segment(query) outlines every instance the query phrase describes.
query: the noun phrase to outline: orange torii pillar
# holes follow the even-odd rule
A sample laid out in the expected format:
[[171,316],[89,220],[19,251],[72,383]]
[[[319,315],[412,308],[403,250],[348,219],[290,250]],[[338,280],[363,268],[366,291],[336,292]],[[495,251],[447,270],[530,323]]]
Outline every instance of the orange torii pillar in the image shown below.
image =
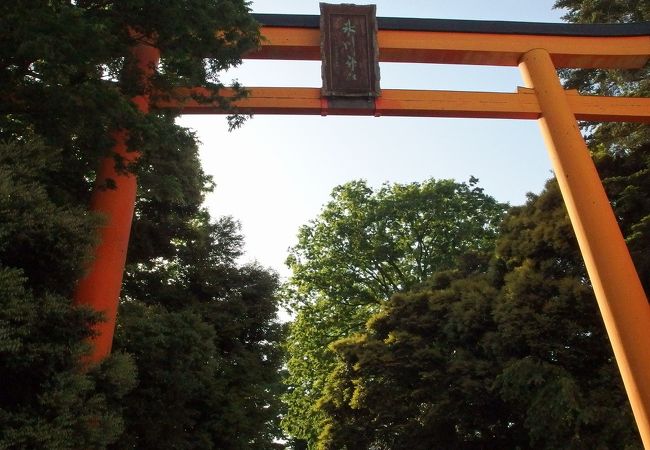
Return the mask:
[[535,90],[542,114],[539,122],[572,225],[574,229],[624,383],[645,448],[650,449],[650,307],[601,181],[568,102],[549,53],[543,49],[535,49],[526,53],[521,59],[520,66],[526,84]]
[[[99,363],[110,354],[116,322],[117,311],[136,197],[137,183],[136,176],[123,170],[116,170],[116,156],[121,159],[127,166],[138,159],[140,152],[127,149],[128,132],[123,129],[112,134],[115,141],[112,153],[103,159],[98,170],[95,187],[92,195],[90,209],[102,215],[105,222],[99,230],[99,243],[92,262],[85,277],[78,283],[74,298],[75,304],[90,306],[93,310],[103,313],[105,319],[94,327],[94,336],[91,340],[92,348],[85,362],[91,364]],[[143,93],[131,99],[138,110],[144,113],[149,113],[149,78],[153,75],[160,56],[159,50],[152,46],[144,43],[138,43],[132,50],[131,56],[142,77]],[[114,180],[115,189],[105,188],[106,179]]]

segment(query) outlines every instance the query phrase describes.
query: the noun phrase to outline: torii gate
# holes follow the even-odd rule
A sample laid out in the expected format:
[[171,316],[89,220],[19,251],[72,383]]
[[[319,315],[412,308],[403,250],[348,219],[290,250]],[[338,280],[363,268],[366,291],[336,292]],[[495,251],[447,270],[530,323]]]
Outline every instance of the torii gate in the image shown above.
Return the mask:
[[[650,307],[588,149],[575,120],[650,122],[650,98],[582,96],[576,92],[564,90],[557,75],[556,68],[642,68],[650,59],[650,23],[597,25],[523,23],[426,19],[374,18],[374,5],[371,14],[333,5],[324,5],[334,8],[319,16],[257,14],[255,18],[262,24],[261,34],[266,38],[259,50],[244,56],[251,59],[318,60],[324,55],[324,88],[251,87],[249,97],[234,103],[240,112],[255,114],[409,116],[520,119],[538,120],[599,306],[645,447],[650,449]],[[134,176],[115,171],[114,158],[106,158],[102,163],[97,179],[112,178],[117,186],[114,190],[95,189],[91,208],[105,215],[108,223],[100,231],[101,240],[88,274],[78,285],[74,300],[104,313],[107,321],[97,326],[90,362],[99,362],[110,353],[135,201],[136,181]],[[519,66],[526,86],[512,93],[392,90],[378,91],[378,80],[370,79],[378,61],[506,66]],[[368,65],[362,75],[370,77],[367,92],[350,97],[336,89],[347,81],[331,71],[342,66],[331,59],[341,46],[341,30],[331,30],[346,17],[353,26],[366,26],[367,35],[348,44],[365,55],[351,53],[354,71],[357,63]],[[160,102],[151,106],[147,94],[133,98],[134,104],[145,114],[151,108],[180,108],[184,114],[223,113],[217,106],[190,101],[184,103]],[[153,44],[139,44],[133,51],[144,77],[151,76],[160,54]],[[138,158],[138,152],[127,152],[125,133],[116,133],[114,151],[128,162]]]

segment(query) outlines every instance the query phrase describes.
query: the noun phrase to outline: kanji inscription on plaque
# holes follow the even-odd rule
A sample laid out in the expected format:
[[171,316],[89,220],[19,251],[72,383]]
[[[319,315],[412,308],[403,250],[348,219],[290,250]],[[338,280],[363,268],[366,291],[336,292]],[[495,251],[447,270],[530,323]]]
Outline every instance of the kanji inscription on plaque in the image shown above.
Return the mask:
[[321,15],[320,21],[323,88],[323,96],[360,97],[376,97],[380,95],[378,56],[376,10],[375,5],[360,5],[343,4],[339,5],[320,3]]

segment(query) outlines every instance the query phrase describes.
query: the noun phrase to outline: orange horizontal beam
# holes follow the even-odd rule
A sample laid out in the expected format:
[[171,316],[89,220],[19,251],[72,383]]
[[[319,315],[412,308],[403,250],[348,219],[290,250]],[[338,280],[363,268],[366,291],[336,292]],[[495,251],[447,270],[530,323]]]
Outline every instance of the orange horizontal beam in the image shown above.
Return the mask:
[[569,91],[568,100],[571,108],[575,115],[577,120],[581,120],[597,122],[639,122],[650,123],[650,98],[628,97],[588,96],[579,95],[576,91]]
[[650,36],[622,37],[589,37],[518,35],[460,33],[441,33],[410,31],[382,31],[378,36],[381,58],[385,61],[508,66],[517,66],[523,54],[535,48],[545,48],[551,56],[556,67],[587,68],[633,68],[642,67],[648,60],[650,53]]
[[377,101],[377,108],[379,115],[397,116],[448,117],[473,118],[537,119],[541,113],[534,95],[513,93],[470,92],[448,91],[386,90],[385,90]]
[[[478,118],[539,119],[541,112],[535,93],[532,89],[521,88],[515,93],[403,90],[385,89],[375,103],[334,103],[322,98],[320,88],[295,88],[258,87],[251,88],[248,98],[237,101],[235,105],[240,113],[261,114],[313,115],[357,115]],[[650,123],[650,98],[583,96],[574,91],[567,91],[567,97],[572,110],[578,120],[595,121],[621,121]],[[180,108],[183,114],[221,114],[226,112],[213,105],[197,102],[189,94],[201,95],[202,89],[186,90],[178,91],[179,97],[187,99],[182,102],[171,100],[158,100],[157,108]],[[225,89],[224,96],[231,95],[231,91]]]
[[[561,68],[641,68],[648,62],[650,55],[650,36],[554,36],[423,31],[378,30],[379,60],[383,62],[398,62],[517,66],[522,55],[534,48],[544,48],[549,52],[556,67]],[[311,60],[320,60],[320,33],[318,29],[292,27],[261,27],[265,41],[258,51],[249,53],[245,58],[256,59]]]

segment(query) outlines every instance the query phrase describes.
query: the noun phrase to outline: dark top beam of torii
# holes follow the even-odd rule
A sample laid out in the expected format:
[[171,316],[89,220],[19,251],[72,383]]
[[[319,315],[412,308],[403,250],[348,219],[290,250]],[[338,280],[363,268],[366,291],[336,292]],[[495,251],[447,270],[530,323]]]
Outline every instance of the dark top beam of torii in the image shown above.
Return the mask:
[[[378,17],[379,62],[399,62],[517,66],[522,53],[532,48],[544,48],[548,50],[557,68],[641,68],[648,62],[650,53],[650,22],[618,24],[579,24],[433,19],[394,18]],[[262,34],[267,40],[258,51],[244,56],[251,59],[320,60],[320,16],[302,15],[253,14],[262,26]]]
[[[601,36],[648,36],[650,32],[650,23],[579,24],[501,21],[468,20],[448,19],[384,17],[377,17],[378,30],[446,32],[504,34],[560,36],[582,36],[586,37]],[[320,15],[300,15],[253,13],[252,16],[264,27],[285,27],[318,29],[320,25]]]

